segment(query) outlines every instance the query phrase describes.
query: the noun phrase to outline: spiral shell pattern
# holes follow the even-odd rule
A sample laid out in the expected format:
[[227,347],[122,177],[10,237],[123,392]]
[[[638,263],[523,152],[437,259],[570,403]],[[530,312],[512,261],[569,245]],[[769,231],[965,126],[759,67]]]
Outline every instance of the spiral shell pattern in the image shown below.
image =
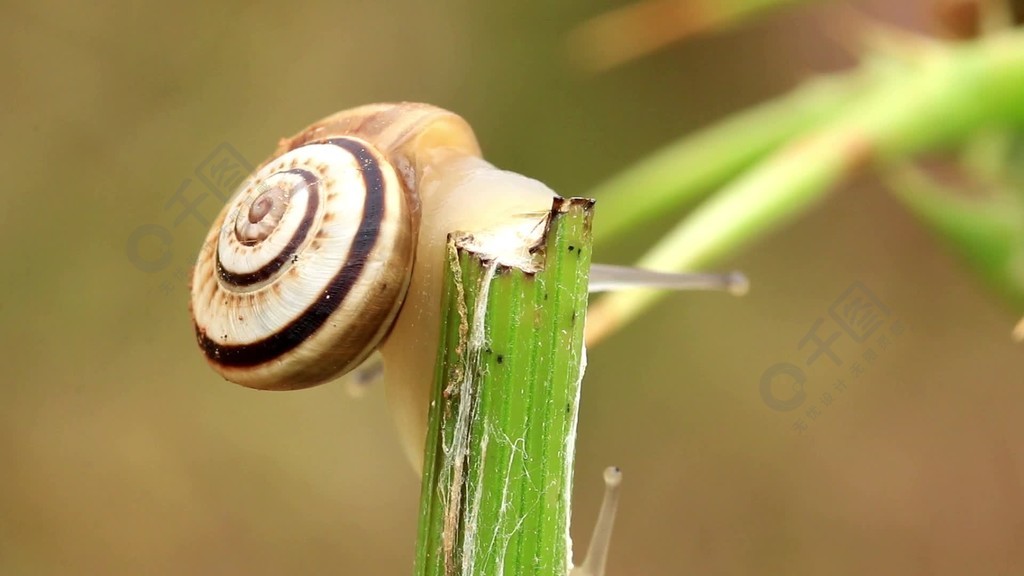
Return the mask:
[[401,305],[409,282],[415,248],[415,207],[390,163],[371,144],[353,136],[311,141],[271,159],[245,181],[218,217],[199,255],[192,282],[192,313],[197,339],[209,363],[228,380],[249,387],[263,389],[296,389],[324,383],[356,367],[374,350],[387,333]]

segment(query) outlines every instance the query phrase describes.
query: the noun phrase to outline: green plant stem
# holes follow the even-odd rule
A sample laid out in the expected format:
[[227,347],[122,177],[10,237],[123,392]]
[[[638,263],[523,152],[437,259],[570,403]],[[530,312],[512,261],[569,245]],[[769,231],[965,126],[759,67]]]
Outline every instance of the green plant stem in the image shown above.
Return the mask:
[[816,79],[774,101],[762,104],[666,146],[590,191],[589,196],[597,198],[601,206],[602,218],[595,226],[595,241],[599,244],[610,242],[652,219],[702,199],[795,135],[813,128],[833,117],[858,96],[865,85],[864,79],[858,73]]
[[[820,127],[796,137],[699,206],[640,260],[638,265],[658,270],[685,270],[717,262],[814,206],[837,183],[868,163],[898,161],[916,153],[958,141],[979,128],[1000,124],[1020,125],[1024,117],[1024,34],[1018,32],[991,37],[973,44],[949,45],[934,43],[907,44],[903,38],[893,44],[905,44],[906,52],[899,54],[901,72],[881,75],[855,102]],[[596,341],[637,316],[664,295],[653,290],[611,294],[595,305],[588,323],[588,341]],[[631,191],[619,189],[612,194],[627,194]],[[666,171],[664,178],[674,177]]]
[[966,197],[957,190],[931,178],[926,172],[910,165],[895,168],[883,175],[894,195],[904,206],[944,239],[949,246],[963,258],[1008,302],[1017,309],[1024,309],[1024,207],[1018,197],[1005,191],[997,191],[987,197]]
[[583,335],[591,245],[591,200],[556,199],[544,238],[535,253],[536,271],[498,265],[492,257],[467,248],[467,238],[453,236],[449,242],[442,332],[434,394],[429,416],[415,573],[422,576],[567,574],[570,554],[568,534],[575,439],[581,377],[584,369]]

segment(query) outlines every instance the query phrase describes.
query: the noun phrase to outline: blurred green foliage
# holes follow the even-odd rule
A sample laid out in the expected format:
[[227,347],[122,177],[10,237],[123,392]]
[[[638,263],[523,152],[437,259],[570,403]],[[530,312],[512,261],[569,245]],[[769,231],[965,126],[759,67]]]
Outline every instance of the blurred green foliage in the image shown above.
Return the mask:
[[[639,261],[640,266],[662,270],[684,270],[714,264],[805,213],[840,184],[866,168],[905,169],[922,152],[959,147],[971,149],[976,172],[987,169],[990,185],[985,197],[967,199],[950,184],[951,191],[940,193],[902,179],[895,186],[914,214],[942,234],[977,267],[988,282],[1020,308],[1024,288],[1024,207],[1013,190],[1011,145],[1015,143],[1024,118],[1024,34],[1006,30],[971,42],[956,44],[865,23],[857,30],[865,39],[864,65],[843,76],[816,81],[773,103],[763,105],[693,137],[686,137],[598,188],[596,194],[611,198],[616,208],[606,220],[606,231],[621,232],[655,217],[660,212],[714,193],[654,245]],[[592,313],[591,339],[595,340],[631,320],[667,293],[645,292],[610,294]]]

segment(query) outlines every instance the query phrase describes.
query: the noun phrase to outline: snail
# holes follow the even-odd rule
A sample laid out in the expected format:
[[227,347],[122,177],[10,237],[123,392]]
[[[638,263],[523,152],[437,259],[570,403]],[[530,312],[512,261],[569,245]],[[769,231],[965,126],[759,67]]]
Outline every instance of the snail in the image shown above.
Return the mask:
[[[539,229],[557,194],[539,181],[496,168],[483,159],[473,130],[461,116],[427,104],[397,103],[368,105],[336,113],[279,142],[274,154],[245,179],[214,222],[197,259],[191,283],[191,311],[198,344],[209,364],[227,380],[255,389],[281,390],[311,387],[350,373],[375,373],[366,367],[383,361],[386,390],[404,445],[415,467],[420,462],[438,337],[445,245],[450,231],[508,230],[513,235]],[[677,275],[594,264],[590,281],[594,290],[633,286],[685,287],[690,285],[737,287],[738,277]]]

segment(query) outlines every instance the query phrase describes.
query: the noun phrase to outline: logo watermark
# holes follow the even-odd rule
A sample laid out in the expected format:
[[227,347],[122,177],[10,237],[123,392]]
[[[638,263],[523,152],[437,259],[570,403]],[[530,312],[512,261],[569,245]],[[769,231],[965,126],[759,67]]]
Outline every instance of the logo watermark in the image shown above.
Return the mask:
[[766,407],[794,418],[792,428],[798,434],[802,434],[831,407],[838,397],[847,391],[907,331],[904,323],[861,282],[854,282],[829,306],[827,313],[815,319],[806,333],[796,344],[796,351],[791,359],[772,364],[762,372],[758,386],[761,397]]
[[125,249],[128,260],[137,269],[149,275],[160,275],[159,291],[167,295],[177,288],[187,286],[189,273],[195,254],[190,253],[184,257],[175,250],[176,233],[181,226],[192,220],[204,230],[208,230],[217,214],[247,176],[253,172],[255,166],[231,145],[225,142],[213,149],[195,168],[193,177],[184,178],[164,204],[161,216],[157,221],[141,224],[131,231],[126,240]]

